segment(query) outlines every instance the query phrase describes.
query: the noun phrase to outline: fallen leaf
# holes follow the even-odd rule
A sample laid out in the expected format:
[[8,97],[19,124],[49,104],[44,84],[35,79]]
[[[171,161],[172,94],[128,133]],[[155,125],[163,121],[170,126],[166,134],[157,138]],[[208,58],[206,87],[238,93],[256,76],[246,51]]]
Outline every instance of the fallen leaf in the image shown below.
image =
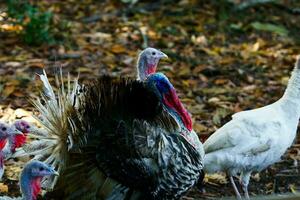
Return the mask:
[[113,45],[111,48],[111,52],[116,53],[123,53],[127,50],[126,49],[124,46],[116,44],[117,45]]
[[4,66],[7,67],[12,67],[13,68],[20,67],[22,64],[19,62],[11,61],[13,62],[6,62]]
[[208,127],[205,126],[199,123],[194,123],[193,128],[196,132],[197,133],[198,133],[202,132],[207,131]]
[[223,184],[227,184],[228,182],[225,174],[221,173],[217,173],[213,174],[206,174],[205,178],[205,182],[214,183]]
[[89,73],[87,72],[92,73],[93,71],[93,70],[89,68],[85,67],[79,67],[75,70],[78,72],[83,73]]
[[31,113],[21,108],[19,108],[15,110],[15,112],[16,118],[20,119],[21,118],[31,116]]
[[3,183],[0,183],[0,192],[3,193],[8,193],[8,186]]
[[2,91],[2,95],[5,99],[6,98],[14,92],[16,88],[15,89],[15,85],[6,85],[4,88],[3,93]]
[[213,115],[213,120],[214,124],[215,124],[219,126],[221,125],[221,120],[226,117],[226,116],[230,114],[230,111],[227,109],[222,108],[218,108],[215,112],[214,117]]

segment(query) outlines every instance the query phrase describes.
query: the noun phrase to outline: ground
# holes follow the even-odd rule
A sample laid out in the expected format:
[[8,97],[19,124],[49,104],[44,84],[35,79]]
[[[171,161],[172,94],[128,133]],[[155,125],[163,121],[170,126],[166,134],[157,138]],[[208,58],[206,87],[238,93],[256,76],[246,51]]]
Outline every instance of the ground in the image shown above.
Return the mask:
[[[41,84],[35,76],[44,69],[50,74],[50,80],[54,81],[55,68],[62,67],[64,73],[69,73],[73,76],[80,74],[80,80],[85,81],[103,74],[128,76],[135,77],[135,67],[137,54],[146,46],[158,47],[169,56],[170,60],[160,63],[158,70],[166,74],[177,90],[182,100],[193,117],[195,130],[203,141],[218,128],[228,121],[233,113],[243,110],[257,108],[276,101],[283,93],[295,61],[296,55],[300,53],[299,38],[300,24],[299,1],[285,0],[262,4],[255,4],[244,7],[246,1],[203,1],[189,0],[173,1],[169,0],[153,2],[142,1],[132,4],[117,0],[109,1],[78,1],[70,0],[62,1],[50,0],[48,1],[29,1],[32,5],[37,6],[42,12],[47,11],[51,12],[55,35],[59,35],[55,42],[31,45],[21,35],[20,27],[14,24],[6,17],[7,5],[0,2],[0,117],[6,121],[12,121],[16,118],[23,118],[33,121],[30,116],[35,110],[27,98],[38,96]],[[299,166],[300,156],[300,136],[283,157],[283,161],[272,166],[260,173],[253,174],[249,190],[251,195],[257,195],[288,192],[296,192],[300,190]],[[203,191],[195,189],[188,193],[186,199],[201,198],[213,199],[234,194],[224,175],[207,176]],[[4,195],[18,195],[17,177],[23,162],[10,160],[7,164],[7,169],[0,190]]]

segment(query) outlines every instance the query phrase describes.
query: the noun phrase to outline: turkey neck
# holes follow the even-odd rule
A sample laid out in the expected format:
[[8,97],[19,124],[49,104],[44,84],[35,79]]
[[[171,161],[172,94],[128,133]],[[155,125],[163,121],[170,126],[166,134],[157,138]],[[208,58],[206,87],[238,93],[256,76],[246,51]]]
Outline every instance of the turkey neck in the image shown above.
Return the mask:
[[145,71],[147,67],[146,59],[142,56],[139,56],[137,63],[137,79],[140,80],[145,80],[146,78],[146,73]]
[[300,114],[300,67],[298,63],[298,61],[293,71],[292,72],[291,78],[289,80],[288,85],[282,98],[282,100],[286,106],[289,106],[285,109],[290,110],[294,113],[296,112],[297,117],[299,120]]
[[3,151],[0,151],[0,169],[3,170],[4,166],[4,156]]
[[155,63],[151,64],[146,62],[148,61],[147,60],[145,56],[141,56],[138,58],[137,65],[137,70],[138,76],[137,74],[137,79],[143,81],[146,79],[149,74],[155,73],[156,69],[156,67],[157,67]]
[[15,147],[16,149],[15,144],[15,138],[16,136],[15,135],[11,135],[10,137],[9,135],[8,142],[8,149],[9,147],[10,151],[15,152]]
[[31,177],[30,172],[31,171],[25,170],[24,170],[21,175],[20,180],[20,188],[22,195],[22,199],[27,200],[36,200],[39,193],[41,189],[41,177]]

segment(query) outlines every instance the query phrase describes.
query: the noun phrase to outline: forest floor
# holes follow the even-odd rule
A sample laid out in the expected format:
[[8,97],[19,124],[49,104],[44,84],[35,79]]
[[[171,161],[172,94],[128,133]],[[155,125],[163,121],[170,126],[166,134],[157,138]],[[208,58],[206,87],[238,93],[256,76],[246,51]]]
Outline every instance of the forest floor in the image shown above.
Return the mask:
[[[63,38],[54,43],[35,46],[30,46],[22,40],[18,27],[8,25],[8,21],[2,18],[7,10],[5,3],[0,3],[0,119],[11,122],[17,118],[24,118],[33,122],[31,115],[34,109],[27,98],[38,96],[41,84],[34,75],[45,69],[49,75],[50,80],[54,81],[55,68],[62,67],[64,72],[76,77],[80,72],[80,80],[88,80],[102,74],[118,75],[135,77],[136,56],[146,45],[158,48],[167,54],[170,60],[160,63],[158,70],[166,74],[177,90],[181,99],[193,117],[195,130],[203,142],[212,133],[228,121],[233,113],[266,105],[276,101],[283,93],[295,61],[296,55],[300,53],[300,25],[299,2],[283,0],[277,3],[261,4],[243,8],[238,0],[234,5],[224,1],[204,1],[190,0],[172,1],[168,0],[149,3],[141,1],[133,5],[125,4],[117,0],[111,1],[95,1],[91,0],[81,1],[68,0],[64,1],[51,0],[47,1],[37,1],[36,5],[42,10],[52,12],[53,24],[59,26],[55,32]],[[295,193],[300,191],[300,136],[283,157],[282,161],[251,177],[249,190],[251,196],[290,192]],[[184,199],[215,199],[234,194],[230,184],[223,174],[208,175],[203,189],[200,193],[196,188],[189,192]],[[24,160],[9,160],[0,189],[2,195],[19,195],[17,181],[20,168],[23,164]]]

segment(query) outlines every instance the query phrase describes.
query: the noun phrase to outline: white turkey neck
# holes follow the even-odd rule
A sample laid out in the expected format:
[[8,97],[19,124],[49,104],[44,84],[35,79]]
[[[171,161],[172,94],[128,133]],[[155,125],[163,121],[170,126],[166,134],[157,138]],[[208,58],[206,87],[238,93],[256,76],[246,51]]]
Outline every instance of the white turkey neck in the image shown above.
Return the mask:
[[288,82],[288,85],[286,89],[282,98],[283,100],[287,100],[288,102],[292,102],[297,105],[296,106],[297,112],[300,118],[300,62],[297,60],[296,64],[292,72],[292,74]]
[[292,74],[288,82],[288,85],[283,96],[283,97],[287,98],[291,100],[297,100],[298,102],[300,95],[300,66],[295,66],[295,67],[292,72]]

